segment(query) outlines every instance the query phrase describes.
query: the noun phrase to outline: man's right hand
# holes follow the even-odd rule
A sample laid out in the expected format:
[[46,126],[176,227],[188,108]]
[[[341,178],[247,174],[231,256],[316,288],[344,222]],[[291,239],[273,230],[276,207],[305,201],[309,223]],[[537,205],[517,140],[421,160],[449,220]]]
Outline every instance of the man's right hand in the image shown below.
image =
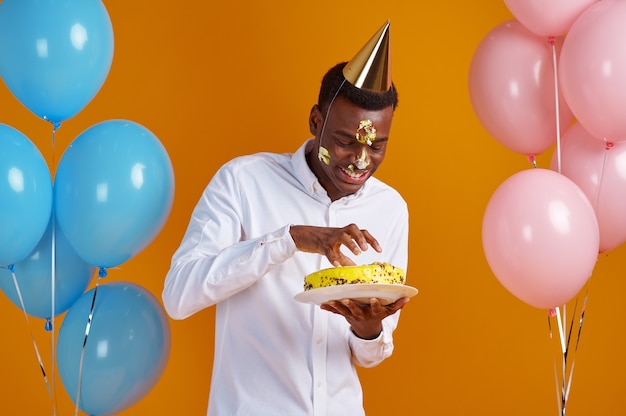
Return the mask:
[[351,266],[356,264],[341,252],[341,246],[345,246],[353,253],[357,255],[371,247],[379,253],[382,249],[377,241],[367,230],[361,229],[354,224],[349,225],[341,228],[335,227],[325,227],[298,225],[294,225],[290,227],[290,233],[299,251],[322,254],[326,256],[330,263],[336,266]]

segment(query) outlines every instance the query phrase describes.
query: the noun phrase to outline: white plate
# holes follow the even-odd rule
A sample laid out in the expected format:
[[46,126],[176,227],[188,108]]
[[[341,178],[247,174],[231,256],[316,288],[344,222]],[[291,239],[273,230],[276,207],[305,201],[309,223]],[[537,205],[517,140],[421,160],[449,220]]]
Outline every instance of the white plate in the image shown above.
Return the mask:
[[410,286],[394,284],[349,284],[345,285],[332,286],[304,291],[295,295],[294,299],[303,303],[320,304],[329,302],[333,300],[347,299],[351,299],[357,302],[369,304],[369,298],[377,298],[385,305],[392,303],[403,297],[412,297],[418,293],[417,289]]

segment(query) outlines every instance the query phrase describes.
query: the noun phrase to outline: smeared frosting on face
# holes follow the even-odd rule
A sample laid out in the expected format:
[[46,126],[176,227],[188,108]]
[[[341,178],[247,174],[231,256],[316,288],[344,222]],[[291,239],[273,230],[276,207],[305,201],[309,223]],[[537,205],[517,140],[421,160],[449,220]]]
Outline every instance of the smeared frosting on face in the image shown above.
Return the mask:
[[318,150],[318,158],[319,160],[327,165],[329,165],[330,161],[330,154],[328,150],[324,147],[320,146]]
[[371,120],[367,119],[368,120],[361,120],[355,134],[355,137],[358,142],[364,144],[371,146],[373,142],[376,138],[376,130]]
[[355,163],[357,168],[361,170],[362,170],[368,167],[370,162],[369,161],[367,157],[368,156],[367,152],[364,147],[361,154],[356,160]]

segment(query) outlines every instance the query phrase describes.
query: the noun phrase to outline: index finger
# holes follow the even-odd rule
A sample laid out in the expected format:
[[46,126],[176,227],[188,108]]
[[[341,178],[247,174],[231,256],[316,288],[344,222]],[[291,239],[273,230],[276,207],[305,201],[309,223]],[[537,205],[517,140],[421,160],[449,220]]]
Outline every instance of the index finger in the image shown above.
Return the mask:
[[[361,251],[364,251],[368,249],[368,245],[378,252],[381,252],[382,250],[378,242],[371,234],[368,230],[364,229],[360,229],[357,225],[353,223],[343,228],[343,233],[344,231],[346,237],[350,238],[358,246]],[[344,242],[344,245],[349,246],[348,244]]]
[[378,242],[368,231],[364,229],[365,230],[361,230],[366,240],[372,248],[379,253],[382,252],[382,248]]
[[342,253],[338,247],[329,250],[326,252],[326,256],[329,261],[334,267],[345,266],[353,266],[355,265],[354,261]]

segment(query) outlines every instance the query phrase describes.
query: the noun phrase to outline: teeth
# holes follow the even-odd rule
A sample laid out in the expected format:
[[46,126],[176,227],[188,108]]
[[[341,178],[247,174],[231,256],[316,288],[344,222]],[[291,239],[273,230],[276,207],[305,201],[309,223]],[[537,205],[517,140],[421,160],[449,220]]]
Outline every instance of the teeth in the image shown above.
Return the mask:
[[366,172],[359,172],[342,168],[342,171],[352,178],[357,179],[362,177],[365,173]]

